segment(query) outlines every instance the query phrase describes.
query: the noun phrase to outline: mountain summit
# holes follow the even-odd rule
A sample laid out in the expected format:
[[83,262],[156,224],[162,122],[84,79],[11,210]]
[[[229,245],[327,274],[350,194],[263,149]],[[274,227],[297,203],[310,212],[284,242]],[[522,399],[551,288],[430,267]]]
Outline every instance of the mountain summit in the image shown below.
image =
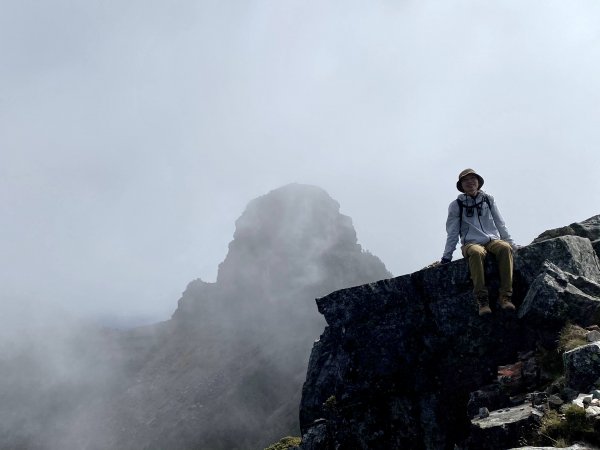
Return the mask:
[[[318,316],[314,310],[314,298],[343,287],[362,284],[391,276],[381,261],[370,253],[363,251],[359,244],[350,217],[340,214],[339,204],[322,189],[311,185],[289,184],[251,201],[242,215],[236,222],[236,229],[225,260],[220,264],[216,284],[204,283],[204,289],[210,290],[219,297],[221,302],[234,303],[240,306],[252,304],[252,310],[259,304],[287,308],[299,302],[306,305],[314,316]],[[173,317],[178,318],[198,308],[203,308],[206,300],[186,290]]]
[[275,301],[282,290],[301,289],[309,285],[322,285],[326,290],[333,279],[334,283],[349,284],[379,276],[386,272],[378,258],[362,253],[350,218],[339,213],[339,204],[320,188],[306,185],[290,184],[252,201],[236,223],[236,230],[227,257],[219,267],[218,283],[249,286],[259,284],[270,291],[268,295]]
[[[341,288],[363,284],[392,276],[379,259],[360,247],[350,218],[339,213],[339,204],[319,187],[291,183],[251,201],[236,223],[236,229],[225,260],[220,264],[216,283],[194,280],[187,287],[170,322],[159,327],[158,347],[140,364],[139,372],[149,381],[138,387],[143,392],[165,392],[164,396],[153,399],[150,403],[133,401],[136,406],[155,413],[150,427],[144,422],[130,423],[146,446],[154,448],[260,448],[282,434],[298,434],[298,405],[311,347],[325,323],[314,306],[314,299]],[[129,432],[120,436],[118,447],[127,448]]]
[[339,212],[340,205],[321,188],[300,184],[289,184],[251,201],[236,223],[236,228],[226,259],[220,264],[216,283],[206,283],[200,280],[192,281],[180,300],[178,308],[173,317],[176,321],[202,323],[206,326],[220,326],[216,317],[222,317],[226,322],[244,328],[261,328],[268,324],[277,328],[283,319],[288,329],[297,326],[302,339],[311,336],[311,340],[317,337],[323,324],[321,317],[314,308],[314,299],[341,288],[363,284],[391,276],[381,261],[358,244],[352,220]]

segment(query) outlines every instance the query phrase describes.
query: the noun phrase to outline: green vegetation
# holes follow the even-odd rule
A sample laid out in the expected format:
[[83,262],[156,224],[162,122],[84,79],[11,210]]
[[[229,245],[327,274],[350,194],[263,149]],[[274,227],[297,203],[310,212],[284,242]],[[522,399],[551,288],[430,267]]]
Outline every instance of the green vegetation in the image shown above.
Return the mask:
[[[577,442],[585,442],[591,445],[600,445],[600,421],[586,417],[585,409],[573,404],[562,408],[560,412],[552,410],[546,412],[542,418],[541,425],[534,440],[536,445],[551,445],[557,448],[567,447]],[[587,331],[579,326],[568,323],[561,331],[558,339],[556,351],[543,349],[539,349],[538,354],[542,368],[549,374],[554,376],[553,385],[561,387],[564,383],[562,355],[566,352],[587,344],[586,336]]]
[[564,409],[564,415],[554,411],[548,411],[544,416],[538,434],[539,438],[537,444],[546,445],[550,444],[556,447],[566,447],[571,445],[576,442],[585,442],[589,444],[600,445],[600,434],[594,428],[595,421],[587,417],[584,409],[576,405],[570,405]]
[[292,447],[299,446],[301,442],[301,437],[294,437],[288,436],[283,438],[279,442],[275,443],[264,449],[265,450],[286,450]]
[[581,327],[571,324],[567,324],[561,331],[559,337],[558,350],[561,354],[568,351],[572,350],[583,345],[587,344],[586,335],[587,331]]
[[581,346],[587,344],[586,337],[587,331],[579,326],[568,323],[564,326],[559,335],[556,349],[538,348],[537,355],[541,368],[558,382],[564,374],[564,369],[562,355],[566,352]]
[[337,409],[337,400],[335,396],[336,395],[331,395],[323,404],[326,410],[333,411]]

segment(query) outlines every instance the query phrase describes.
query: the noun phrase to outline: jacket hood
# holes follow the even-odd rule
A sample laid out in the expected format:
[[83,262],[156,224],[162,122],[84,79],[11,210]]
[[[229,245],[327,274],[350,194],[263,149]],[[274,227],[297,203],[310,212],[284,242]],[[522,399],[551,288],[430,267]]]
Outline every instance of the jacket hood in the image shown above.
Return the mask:
[[[464,201],[471,198],[468,194],[462,193],[457,196],[458,201],[459,200]],[[486,193],[482,190],[479,190],[475,198],[476,199]]]

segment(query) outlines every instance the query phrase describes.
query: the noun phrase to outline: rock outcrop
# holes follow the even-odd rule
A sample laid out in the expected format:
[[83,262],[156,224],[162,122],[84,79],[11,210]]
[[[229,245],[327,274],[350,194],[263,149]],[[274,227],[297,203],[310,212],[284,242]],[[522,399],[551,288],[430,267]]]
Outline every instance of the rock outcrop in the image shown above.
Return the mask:
[[[317,300],[317,305],[328,325],[313,348],[304,385],[300,413],[303,440],[302,449],[400,449],[507,448],[518,444],[539,420],[536,396],[530,393],[552,384],[552,378],[542,369],[541,352],[555,352],[560,329],[569,322],[587,326],[600,323],[600,262],[596,251],[600,232],[600,215],[579,224],[545,233],[515,254],[514,297],[518,312],[507,312],[495,307],[498,287],[497,269],[492,256],[486,263],[486,277],[490,290],[493,314],[479,318],[473,299],[466,260],[458,260],[447,265],[428,268],[412,274],[335,292]],[[584,362],[569,356],[568,380],[580,380],[572,387],[589,389],[600,375],[595,359],[597,343],[587,345],[594,350]],[[473,411],[489,408],[489,416],[476,418]],[[530,406],[523,406],[526,398],[532,399]]]
[[569,351],[564,354],[566,385],[570,388],[580,392],[590,392],[600,381],[600,343],[596,342]]

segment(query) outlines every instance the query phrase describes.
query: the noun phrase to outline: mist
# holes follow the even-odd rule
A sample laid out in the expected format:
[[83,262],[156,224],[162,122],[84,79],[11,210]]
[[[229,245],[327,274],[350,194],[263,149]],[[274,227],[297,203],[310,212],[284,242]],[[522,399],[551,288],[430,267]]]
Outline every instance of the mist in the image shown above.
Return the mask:
[[[507,1],[492,4],[470,1],[339,2],[293,1],[278,3],[252,1],[241,4],[213,1],[140,2],[89,1],[81,4],[59,0],[44,2],[4,0],[0,22],[0,215],[0,364],[8,381],[0,387],[6,407],[0,413],[6,426],[1,437],[34,448],[117,443],[121,423],[104,419],[107,406],[120,395],[132,399],[115,417],[135,417],[163,363],[150,358],[159,347],[170,356],[191,337],[173,330],[171,317],[191,307],[191,324],[214,322],[202,336],[201,352],[189,358],[211,360],[227,348],[227,355],[253,354],[262,362],[297,360],[298,366],[283,374],[301,383],[298,368],[323,324],[313,299],[347,283],[339,259],[324,267],[304,262],[318,260],[331,242],[316,239],[307,246],[307,260],[296,261],[289,271],[283,263],[293,250],[285,238],[277,242],[283,247],[257,261],[242,258],[243,273],[226,263],[239,215],[253,198],[294,182],[322,187],[339,204],[341,214],[351,218],[362,252],[369,251],[395,276],[413,272],[442,257],[447,207],[457,193],[454,186],[459,172],[470,166],[485,177],[485,190],[495,197],[515,241],[523,246],[543,231],[597,215],[599,118],[600,5],[593,1]],[[295,321],[311,323],[300,343],[285,340],[284,297],[303,298]],[[242,367],[215,365],[191,374],[189,380],[206,388],[238,383],[223,376]],[[228,266],[238,294],[249,287],[237,279],[263,277],[248,293],[248,302],[222,302],[226,294],[214,295],[214,285],[227,278]],[[267,310],[279,319],[265,327],[274,334],[245,342],[263,323],[256,319]],[[40,401],[45,412],[56,408],[56,424],[30,414]],[[262,350],[258,344],[276,337],[284,346]],[[371,282],[375,272],[365,272],[353,282]],[[286,223],[282,228],[292,237],[300,224]],[[60,431],[50,436],[48,426],[57,424]],[[269,229],[268,221],[247,229]]]
[[318,186],[289,184],[251,201],[239,219],[225,260],[220,264],[216,283],[193,279],[184,291],[170,320],[147,326],[119,330],[46,311],[28,311],[29,322],[15,327],[11,336],[5,331],[0,357],[4,376],[0,384],[0,397],[4,400],[0,409],[0,446],[40,449],[170,448],[261,449],[285,435],[298,435],[298,406],[311,347],[326,325],[316,308],[314,299],[340,289],[391,277],[383,263],[358,244],[351,218],[339,213],[340,205]]
[[12,328],[4,327],[1,335],[0,356],[0,370],[2,377],[0,384],[0,445],[4,448],[51,449],[99,448],[90,447],[90,443],[98,442],[103,433],[109,431],[98,426],[97,418],[111,415],[111,411],[104,402],[104,398],[114,392],[125,379],[124,358],[119,350],[116,332],[99,328],[90,323],[71,319],[46,311],[41,314],[32,310],[26,315],[29,323],[14,324]]
[[[216,280],[218,264],[224,259],[237,217],[249,200],[292,181],[321,186],[342,204],[343,212],[354,218],[362,245],[380,257],[395,275],[406,274],[441,257],[445,215],[459,171],[472,166],[485,177],[487,190],[494,195],[516,240],[526,244],[542,230],[596,214],[585,193],[599,192],[597,143],[599,34],[597,2],[513,1],[482,5],[474,1],[373,2],[367,7],[354,2],[248,2],[243,5],[218,2],[88,2],[76,5],[66,1],[38,2],[4,0],[0,29],[0,197],[5,213],[1,219],[3,252],[1,278],[3,296],[59,307],[88,318],[103,315],[129,318],[135,323],[167,319],[189,279]],[[542,196],[561,207],[530,205]]]

